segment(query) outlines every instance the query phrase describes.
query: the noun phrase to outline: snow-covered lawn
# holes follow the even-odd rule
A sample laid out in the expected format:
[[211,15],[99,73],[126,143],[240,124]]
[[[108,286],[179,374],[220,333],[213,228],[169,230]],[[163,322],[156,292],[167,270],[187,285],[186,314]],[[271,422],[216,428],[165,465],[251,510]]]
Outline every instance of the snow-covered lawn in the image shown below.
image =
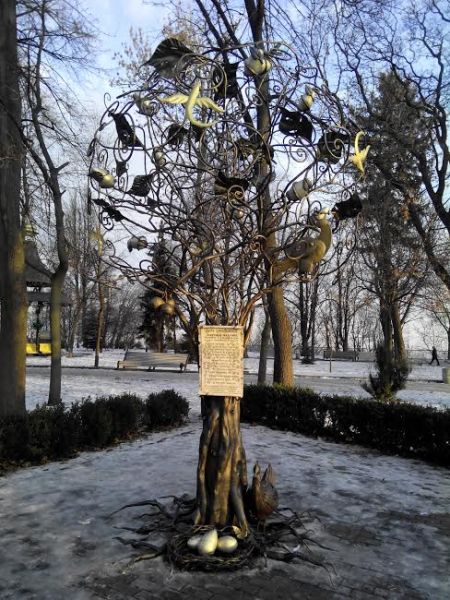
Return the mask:
[[[198,395],[198,375],[196,365],[189,365],[187,373],[179,373],[167,370],[160,370],[156,372],[119,370],[113,368],[121,355],[116,352],[107,352],[102,360],[103,368],[98,369],[88,368],[88,364],[92,364],[92,355],[72,358],[64,358],[64,363],[73,367],[63,369],[62,398],[65,403],[72,403],[87,397],[130,392],[144,397],[151,392],[172,388],[178,391],[190,401],[192,413],[200,413],[200,401]],[[360,385],[366,378],[370,368],[369,364],[334,362],[331,375],[327,363],[318,362],[314,365],[303,365],[295,361],[296,384],[314,389],[317,393],[344,395],[364,398],[369,396]],[[428,380],[437,379],[440,372],[439,367],[417,367],[406,389],[398,394],[399,399],[440,408],[450,407],[450,386]],[[35,366],[27,369],[27,408],[31,409],[38,404],[44,404],[47,399],[49,380],[48,358],[32,358],[29,363],[36,365],[39,360],[46,367],[42,368]],[[257,359],[251,358],[246,360],[246,383],[256,383]]]
[[[190,423],[176,431],[156,433],[139,440],[97,453],[82,453],[73,460],[24,469],[3,478],[0,495],[0,598],[14,600],[18,598],[91,600],[99,597],[86,587],[95,579],[103,585],[117,582],[130,557],[130,551],[113,538],[125,534],[113,527],[137,525],[130,512],[124,512],[111,519],[107,515],[126,503],[169,494],[195,493],[195,475],[201,426],[198,395],[198,376],[193,365],[188,373],[132,371],[116,371],[112,369],[121,353],[104,354],[103,365],[109,361],[109,367],[97,370],[86,368],[92,356],[63,360],[80,361],[79,368],[63,368],[63,397],[66,402],[80,400],[83,396],[131,391],[144,396],[149,392],[171,387],[186,396],[191,404]],[[306,524],[315,539],[328,548],[322,555],[336,567],[335,588],[328,597],[376,597],[348,590],[393,590],[393,595],[383,597],[400,598],[395,591],[402,591],[402,598],[431,598],[438,600],[450,598],[448,550],[448,505],[450,482],[449,471],[420,461],[387,456],[360,447],[333,443],[257,426],[242,425],[242,429],[248,460],[249,475],[256,459],[263,465],[270,461],[277,476],[277,485],[282,504],[311,515]],[[195,575],[175,572],[161,562],[139,563],[132,569],[134,592],[123,589],[115,595],[102,594],[103,598],[157,598],[170,580],[177,590],[187,583],[201,587],[212,582],[211,574],[204,580]],[[363,393],[357,380],[364,378],[368,364],[334,363],[331,378],[323,363],[307,366],[296,363],[302,384],[322,391]],[[49,368],[35,366],[27,370],[27,400],[29,408],[37,402],[45,402],[48,386]],[[450,385],[412,381],[407,392],[409,399],[429,393],[450,406]],[[214,576],[214,581],[221,593],[214,598],[229,597],[230,574]],[[249,574],[248,598],[259,596],[259,571],[253,569]],[[286,579],[305,572],[303,565],[279,567],[275,569]],[[319,586],[329,585],[328,575],[312,572]],[[279,597],[278,583],[274,581],[271,598]],[[257,361],[249,359],[245,365],[252,371]],[[48,359],[31,359],[30,362],[48,364]],[[246,380],[255,381],[255,375],[249,374]]]
[[[195,478],[201,422],[197,419],[179,430],[152,434],[146,438],[95,453],[84,453],[72,460],[24,469],[2,478],[0,497],[0,599],[92,600],[101,598],[175,598],[179,595],[163,595],[162,590],[171,583],[176,590],[187,584],[201,587],[213,581],[220,588],[213,598],[231,598],[228,587],[232,574],[209,574],[204,584],[198,581],[199,574],[178,573],[161,562],[139,563],[130,571],[133,576],[142,575],[136,585],[144,589],[137,595],[122,588],[115,594],[96,595],[84,587],[96,578],[104,585],[116,580],[124,570],[132,552],[114,539],[116,535],[129,536],[119,526],[137,526],[140,522],[132,518],[136,511],[125,511],[110,519],[106,516],[126,503],[173,494],[195,494]],[[338,445],[294,434],[245,425],[241,428],[248,459],[249,475],[256,459],[264,466],[270,461],[274,469],[282,505],[320,517],[320,522],[312,518],[305,520],[311,535],[328,549],[321,552],[337,571],[334,579],[339,593],[280,595],[275,581],[270,596],[258,594],[259,571],[250,571],[248,598],[350,598],[349,588],[403,590],[401,596],[394,593],[386,598],[427,598],[441,600],[449,598],[447,517],[450,480],[449,471],[419,461],[385,456],[356,446]],[[303,565],[285,566],[276,565],[286,579],[304,571]],[[311,574],[322,585],[330,585],[327,573],[320,570]],[[375,595],[355,595],[351,598],[375,598]],[[191,591],[185,598],[198,597]]]
[[[299,376],[322,376],[334,378],[348,377],[365,379],[374,366],[372,362],[356,362],[344,360],[318,360],[312,365],[302,364],[300,360],[294,360],[294,373]],[[415,364],[409,377],[410,381],[442,381],[442,368],[450,366],[449,362],[441,361],[441,365]],[[63,355],[62,362],[63,367],[94,367],[94,352],[86,350],[77,350],[72,357]],[[116,368],[118,360],[123,360],[124,350],[105,350],[100,357],[100,368]],[[250,353],[250,357],[244,360],[245,369],[251,373],[258,373],[258,358],[254,353]],[[28,356],[26,365],[35,366],[50,366],[50,357]],[[273,373],[273,359],[268,359],[268,373]],[[187,370],[196,372],[198,367],[194,364],[189,364]]]
[[[94,360],[92,352],[81,352],[73,357],[63,357],[63,367],[63,371],[62,398],[68,404],[84,397],[129,392],[144,396],[151,392],[169,388],[174,388],[189,399],[192,412],[200,412],[197,366],[193,364],[188,365],[187,373],[183,374],[167,370],[159,370],[155,372],[119,370],[115,369],[118,360],[123,359],[123,351],[105,351],[101,357],[99,370],[92,369]],[[305,387],[309,387],[322,394],[350,395],[363,398],[369,395],[361,388],[361,382],[365,381],[374,364],[370,363],[343,361],[333,361],[330,366],[329,361],[318,361],[312,365],[304,365],[299,361],[295,361],[296,384]],[[398,394],[398,399],[443,408],[450,407],[450,386],[438,382],[442,381],[442,367],[423,365],[417,365],[413,368],[407,388]],[[27,406],[29,410],[37,404],[45,403],[48,390],[49,369],[40,367],[48,367],[51,360],[47,357],[29,357],[27,362],[30,367],[27,371]],[[255,383],[258,366],[258,360],[255,356],[245,359],[246,383]],[[269,376],[273,371],[273,360],[269,360],[268,367]]]

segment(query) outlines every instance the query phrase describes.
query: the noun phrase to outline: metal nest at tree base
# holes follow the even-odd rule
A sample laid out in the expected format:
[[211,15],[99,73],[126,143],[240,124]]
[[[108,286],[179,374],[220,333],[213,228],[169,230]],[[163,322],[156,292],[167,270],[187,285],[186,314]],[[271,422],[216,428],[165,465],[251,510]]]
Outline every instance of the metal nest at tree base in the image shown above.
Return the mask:
[[[334,570],[332,565],[321,558],[320,549],[328,549],[313,539],[305,523],[319,522],[317,518],[312,517],[307,513],[300,515],[289,508],[279,508],[267,521],[263,527],[250,515],[252,531],[245,539],[238,539],[238,548],[231,554],[218,552],[213,555],[201,555],[194,549],[188,548],[188,541],[192,536],[202,534],[212,530],[211,526],[193,526],[193,516],[196,506],[195,499],[184,495],[180,497],[170,496],[160,500],[154,499],[129,504],[109,515],[108,519],[128,508],[152,507],[153,511],[142,514],[137,517],[142,523],[138,526],[123,526],[117,528],[127,532],[128,538],[120,536],[116,538],[123,544],[131,547],[137,551],[131,559],[130,564],[163,556],[167,561],[183,570],[200,571],[229,571],[251,566],[259,559],[269,559],[285,562],[305,561],[323,568],[329,572]],[[226,527],[218,531],[220,536],[234,535],[235,527]]]

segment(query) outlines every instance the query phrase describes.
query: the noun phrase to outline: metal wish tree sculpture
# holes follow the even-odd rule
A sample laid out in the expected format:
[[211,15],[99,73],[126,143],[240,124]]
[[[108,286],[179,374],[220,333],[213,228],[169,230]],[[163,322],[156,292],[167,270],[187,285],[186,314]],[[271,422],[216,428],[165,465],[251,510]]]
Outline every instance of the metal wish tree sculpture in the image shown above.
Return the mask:
[[[313,279],[332,242],[332,221],[355,216],[362,206],[354,188],[355,172],[363,173],[368,147],[362,148],[362,133],[347,130],[337,99],[321,83],[315,70],[304,65],[294,51],[283,43],[266,43],[254,46],[191,49],[172,37],[161,42],[143,68],[147,75],[145,84],[124,94],[106,108],[89,150],[91,190],[89,202],[95,204],[105,230],[117,229],[127,241],[130,261],[107,238],[105,255],[112,264],[153,291],[152,305],[164,315],[177,315],[186,331],[195,338],[198,324],[242,325],[248,339],[254,308],[266,293],[271,302],[287,278]],[[196,524],[219,527],[237,526],[242,537],[249,533],[246,459],[241,437],[239,399],[232,397],[203,397],[202,402],[203,429],[198,467]]]

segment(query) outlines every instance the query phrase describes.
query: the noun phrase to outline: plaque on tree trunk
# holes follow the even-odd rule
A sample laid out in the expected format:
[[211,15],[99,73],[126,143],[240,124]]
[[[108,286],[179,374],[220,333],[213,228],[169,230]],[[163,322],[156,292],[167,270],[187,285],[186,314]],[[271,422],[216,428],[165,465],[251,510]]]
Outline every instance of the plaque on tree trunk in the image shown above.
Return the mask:
[[203,396],[220,396],[243,397],[243,347],[244,341],[243,326],[199,326],[200,355],[200,387],[199,394]]

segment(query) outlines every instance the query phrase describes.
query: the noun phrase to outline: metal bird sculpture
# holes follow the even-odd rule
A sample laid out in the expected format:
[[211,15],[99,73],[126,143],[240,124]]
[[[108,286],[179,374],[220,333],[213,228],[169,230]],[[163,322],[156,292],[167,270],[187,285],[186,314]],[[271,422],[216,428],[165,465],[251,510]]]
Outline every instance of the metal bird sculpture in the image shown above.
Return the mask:
[[140,250],[148,247],[148,243],[146,238],[145,237],[145,236],[138,237],[136,236],[132,236],[127,242],[127,247],[130,253],[134,249]]
[[287,271],[297,270],[300,275],[307,275],[311,274],[330,248],[332,240],[332,232],[331,227],[327,219],[328,209],[323,209],[312,218],[313,225],[319,229],[319,235],[315,237],[304,237],[299,239],[288,245],[285,249],[286,258],[275,262],[273,266],[274,273],[276,277],[280,276]]
[[176,38],[167,38],[158,45],[150,59],[144,63],[144,66],[151,66],[158,72],[161,77],[170,78],[176,77],[184,66],[184,58],[188,56],[192,56],[193,52],[185,45]]
[[244,138],[242,137],[237,139],[234,143],[236,150],[237,156],[239,160],[243,161],[247,159],[251,156],[255,157],[260,147],[256,144],[250,141],[250,139]]
[[158,100],[163,103],[176,104],[185,104],[185,118],[183,122],[187,120],[194,126],[202,128],[207,128],[214,125],[219,121],[204,122],[196,119],[193,114],[194,107],[197,106],[204,108],[208,108],[218,113],[223,113],[224,109],[218,106],[211,98],[205,97],[200,97],[201,82],[196,80],[188,96],[179,92],[165,98],[158,97]]
[[261,469],[258,462],[255,463],[252,484],[250,491],[249,496],[251,508],[258,520],[264,523],[267,518],[277,509],[279,501],[278,493],[275,487],[275,476],[271,465],[269,465],[261,478]]
[[360,172],[364,174],[365,170],[364,164],[368,154],[370,147],[370,145],[367,146],[362,150],[359,149],[359,142],[361,137],[364,136],[364,132],[361,131],[356,134],[354,145],[355,153],[351,158],[351,161]]
[[268,72],[272,68],[272,64],[271,55],[267,52],[260,48],[250,48],[250,55],[245,61],[245,69],[248,74],[253,75],[262,75]]
[[133,147],[143,147],[142,142],[138,139],[134,130],[123,113],[114,113],[110,112],[109,115],[114,119],[116,127],[118,137],[121,143],[126,146]]

